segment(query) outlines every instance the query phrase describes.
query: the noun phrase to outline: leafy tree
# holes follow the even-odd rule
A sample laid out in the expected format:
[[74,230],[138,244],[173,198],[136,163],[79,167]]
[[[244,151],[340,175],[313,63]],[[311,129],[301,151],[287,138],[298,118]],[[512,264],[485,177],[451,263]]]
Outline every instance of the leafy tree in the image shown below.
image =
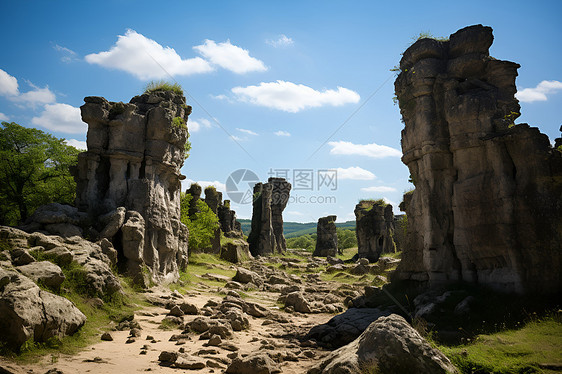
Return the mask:
[[346,229],[342,229],[338,228],[337,230],[338,244],[338,251],[340,252],[344,249],[350,248],[357,247],[357,243],[356,232],[352,230]]
[[211,239],[213,239],[215,235],[215,231],[219,226],[219,221],[216,215],[203,200],[198,200],[197,205],[198,211],[191,220],[189,217],[189,206],[192,199],[191,194],[181,193],[181,211],[180,220],[189,228],[189,241],[188,239],[189,250],[208,248],[211,244]]
[[60,139],[40,130],[32,128],[26,128],[15,123],[2,122],[0,129],[0,224],[13,225],[25,221],[34,210],[41,205],[52,202],[74,204],[76,185],[70,173],[69,168],[77,164],[77,157],[79,150],[66,144],[64,139]]

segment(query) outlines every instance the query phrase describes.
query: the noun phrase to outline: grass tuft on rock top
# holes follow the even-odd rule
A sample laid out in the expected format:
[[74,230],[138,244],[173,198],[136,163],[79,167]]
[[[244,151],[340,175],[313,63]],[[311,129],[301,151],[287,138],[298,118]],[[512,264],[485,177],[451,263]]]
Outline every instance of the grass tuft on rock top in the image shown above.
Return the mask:
[[161,80],[159,81],[152,81],[147,84],[145,88],[144,93],[151,93],[161,91],[170,91],[180,95],[184,97],[184,93],[182,87],[177,83],[173,83]]

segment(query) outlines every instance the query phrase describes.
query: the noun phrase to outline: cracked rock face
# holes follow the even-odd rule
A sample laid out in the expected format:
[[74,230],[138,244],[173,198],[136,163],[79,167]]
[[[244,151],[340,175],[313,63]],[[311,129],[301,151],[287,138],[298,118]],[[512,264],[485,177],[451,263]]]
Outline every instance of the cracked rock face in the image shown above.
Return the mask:
[[492,28],[477,25],[462,29],[451,35],[448,41],[421,39],[406,50],[400,63],[401,71],[394,84],[405,126],[402,132],[403,162],[407,165],[416,189],[404,197],[404,207],[408,217],[407,243],[395,279],[420,281],[432,284],[462,280],[491,286],[502,291],[556,293],[561,291],[562,233],[562,154],[552,147],[547,136],[526,124],[513,124],[519,114],[519,104],[515,97],[518,64],[490,58],[488,50],[493,41]]
[[180,169],[183,165],[188,132],[186,123],[192,108],[185,104],[185,98],[172,92],[154,92],[132,98],[129,103],[113,103],[101,97],[85,97],[85,104],[81,107],[82,119],[88,124],[87,151],[80,154],[75,178],[77,182],[77,206],[80,211],[87,212],[92,221],[101,226],[104,221],[97,218],[118,215],[107,222],[112,227],[96,227],[97,231],[112,234],[109,239],[117,250],[121,261],[126,261],[125,268],[133,275],[141,274],[143,268],[147,268],[155,281],[172,281],[178,277],[178,267],[187,264],[187,227],[180,222],[180,202],[181,178]]

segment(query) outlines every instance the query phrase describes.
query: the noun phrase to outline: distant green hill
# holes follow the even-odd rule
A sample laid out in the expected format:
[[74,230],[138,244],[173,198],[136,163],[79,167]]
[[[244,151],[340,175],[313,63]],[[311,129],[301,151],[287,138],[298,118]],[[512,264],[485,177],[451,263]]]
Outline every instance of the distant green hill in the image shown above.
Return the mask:
[[[286,238],[290,238],[309,234],[316,233],[316,223],[314,222],[307,223],[289,222],[284,222],[284,235]],[[244,234],[248,235],[250,231],[251,227],[251,219],[237,219],[241,224],[242,229]],[[349,221],[341,223],[336,223],[337,228],[341,228],[355,230],[355,221]]]

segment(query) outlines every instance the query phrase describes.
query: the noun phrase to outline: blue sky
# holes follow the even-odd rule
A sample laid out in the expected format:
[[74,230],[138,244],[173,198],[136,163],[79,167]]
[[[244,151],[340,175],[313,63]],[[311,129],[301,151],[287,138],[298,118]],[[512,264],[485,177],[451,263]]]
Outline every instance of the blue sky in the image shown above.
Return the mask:
[[[339,221],[352,220],[354,205],[362,198],[384,198],[397,206],[404,191],[410,189],[408,169],[400,162],[400,119],[398,107],[392,102],[394,74],[389,70],[399,63],[401,54],[421,31],[444,37],[465,26],[479,23],[493,27],[495,40],[490,52],[493,57],[522,64],[517,82],[523,112],[519,120],[538,127],[552,139],[560,136],[562,97],[561,1],[477,1],[463,2],[421,1],[396,3],[372,1],[287,1],[280,3],[257,1],[234,2],[142,1],[119,1],[110,2],[44,1],[3,1],[0,8],[2,58],[0,62],[0,119],[47,131],[80,146],[86,139],[86,125],[81,123],[78,109],[85,96],[103,96],[112,101],[130,101],[151,79],[173,79],[183,86],[193,111],[188,124],[191,133],[192,151],[182,170],[188,180],[214,184],[224,191],[227,177],[238,169],[250,169],[263,181],[272,175],[297,176],[302,190],[293,189],[293,197],[283,214],[286,221],[315,222],[321,215],[336,214]],[[250,218],[252,205],[232,203],[240,218]],[[322,170],[337,170],[337,187],[330,183],[330,174]],[[319,176],[327,177],[319,186]],[[312,175],[312,190],[308,179]]]

